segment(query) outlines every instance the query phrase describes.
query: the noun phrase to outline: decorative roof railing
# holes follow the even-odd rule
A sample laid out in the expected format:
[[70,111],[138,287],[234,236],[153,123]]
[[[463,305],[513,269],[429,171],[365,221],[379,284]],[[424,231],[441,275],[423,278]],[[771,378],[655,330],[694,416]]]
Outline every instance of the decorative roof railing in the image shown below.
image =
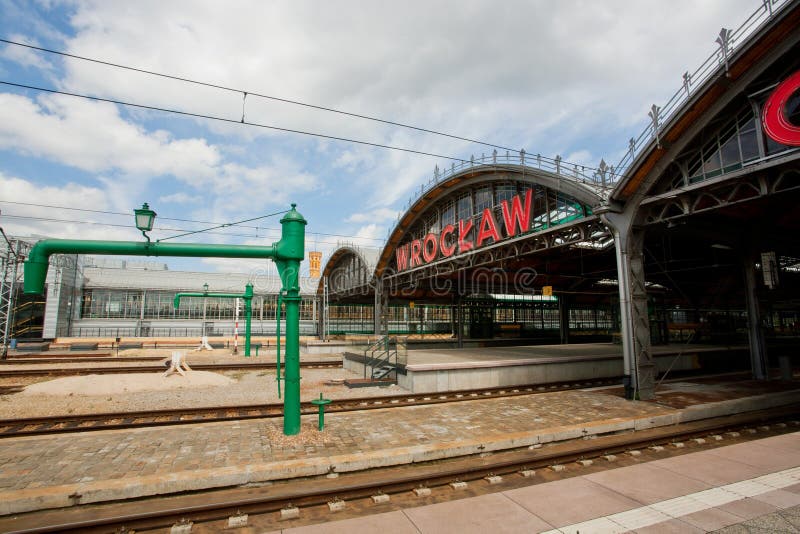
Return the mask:
[[482,154],[480,158],[473,156],[468,160],[450,164],[450,168],[439,169],[437,164],[429,181],[420,185],[412,194],[408,201],[404,204],[387,234],[387,240],[400,221],[402,217],[411,207],[415,203],[427,193],[445,180],[468,169],[488,169],[497,168],[502,165],[520,165],[523,169],[542,170],[554,174],[559,178],[586,186],[602,199],[606,198],[615,185],[611,178],[615,176],[614,168],[608,166],[602,159],[597,169],[565,161],[559,156],[551,158],[537,154],[533,155],[526,153],[524,149],[517,153],[510,153],[500,154],[495,150],[489,155]]
[[660,144],[659,137],[664,125],[675,116],[677,111],[694,95],[696,88],[700,87],[722,68],[727,73],[729,66],[729,60],[734,51],[746,41],[746,38],[761,28],[775,17],[786,6],[794,0],[762,0],[761,5],[752,13],[745,20],[736,30],[722,28],[715,41],[719,47],[692,73],[684,72],[682,85],[663,106],[653,105],[648,113],[650,122],[638,137],[629,139],[628,150],[615,167],[616,173],[612,178],[615,182],[626,173],[637,157],[652,143]]

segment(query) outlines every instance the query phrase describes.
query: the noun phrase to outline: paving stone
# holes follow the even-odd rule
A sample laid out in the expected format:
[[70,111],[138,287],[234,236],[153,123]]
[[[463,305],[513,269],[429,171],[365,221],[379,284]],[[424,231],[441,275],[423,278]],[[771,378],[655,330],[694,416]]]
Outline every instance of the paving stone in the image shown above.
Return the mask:
[[[559,436],[583,437],[585,432],[614,431],[636,419],[650,419],[675,415],[675,409],[647,403],[634,403],[601,392],[575,390],[499,399],[476,399],[469,402],[395,408],[389,418],[380,410],[329,414],[325,433],[316,432],[316,415],[304,416],[300,436],[282,436],[282,420],[260,419],[232,422],[70,434],[0,440],[0,504],[19,490],[48,491],[51,487],[75,484],[82,479],[88,489],[80,488],[84,495],[105,486],[126,483],[144,495],[149,479],[170,480],[160,491],[188,491],[221,485],[257,483],[289,476],[319,476],[329,474],[329,457],[349,458],[351,469],[442,458],[443,444],[463,444],[461,454],[488,453],[505,448],[529,447],[535,449]],[[389,448],[404,452],[387,453]]]

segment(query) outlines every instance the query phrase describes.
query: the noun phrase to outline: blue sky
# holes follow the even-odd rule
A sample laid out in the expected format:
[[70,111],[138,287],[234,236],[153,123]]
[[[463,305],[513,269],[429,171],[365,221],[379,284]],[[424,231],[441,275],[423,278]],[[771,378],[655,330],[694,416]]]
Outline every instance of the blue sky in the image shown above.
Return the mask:
[[[255,1],[116,1],[0,0],[0,38],[250,92],[243,107],[246,121],[400,147],[462,159],[493,150],[483,145],[251,96],[258,93],[385,119],[596,167],[601,158],[613,165],[646,124],[649,106],[665,102],[680,86],[683,72],[693,70],[713,52],[720,27],[735,28],[762,3],[758,0],[524,1],[503,3],[463,0],[459,2]],[[230,119],[231,124],[0,85],[0,227],[13,236],[139,240],[130,213],[145,201],[159,213],[153,239],[284,210],[294,201],[309,222],[307,248],[329,254],[340,240],[378,247],[413,191],[430,179],[434,166],[449,167],[451,160],[236,124],[242,117],[243,93],[188,84],[0,43],[0,80]],[[264,245],[278,240],[279,216],[184,240]],[[247,271],[258,267],[250,261],[165,259],[172,269]],[[46,208],[35,205],[63,206],[111,213]]]

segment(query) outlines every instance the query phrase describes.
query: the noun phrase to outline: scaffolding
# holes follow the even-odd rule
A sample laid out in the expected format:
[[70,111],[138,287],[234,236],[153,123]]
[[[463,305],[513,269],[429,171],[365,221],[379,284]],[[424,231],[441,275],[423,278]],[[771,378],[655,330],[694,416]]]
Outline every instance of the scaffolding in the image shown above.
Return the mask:
[[11,328],[13,324],[15,306],[16,288],[21,278],[22,272],[18,267],[25,258],[30,248],[30,243],[14,239],[9,239],[3,231],[2,253],[0,257],[0,333],[2,337],[0,341],[0,358],[5,359],[8,353],[8,349],[12,332]]

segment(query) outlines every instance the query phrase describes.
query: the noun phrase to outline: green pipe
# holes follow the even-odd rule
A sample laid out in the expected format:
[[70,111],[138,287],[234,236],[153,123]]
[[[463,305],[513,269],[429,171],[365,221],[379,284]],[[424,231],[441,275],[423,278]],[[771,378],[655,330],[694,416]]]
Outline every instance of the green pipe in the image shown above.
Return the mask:
[[173,303],[175,308],[179,308],[181,298],[186,297],[219,298],[242,298],[245,302],[245,357],[251,356],[251,328],[252,308],[253,286],[249,282],[246,286],[244,294],[226,293],[218,293],[180,292],[175,295]]
[[282,303],[283,289],[278,294],[276,314],[276,367],[277,373],[276,377],[278,394],[279,400],[281,397],[281,358],[280,354],[281,348],[281,331],[280,324]]
[[248,357],[251,355],[251,330],[252,308],[253,286],[251,283],[246,284],[244,300],[245,304],[245,356]]
[[49,239],[37,242],[33,247],[24,265],[24,292],[38,294],[43,291],[50,254],[87,254],[110,255],[153,256],[245,258],[252,259],[267,259],[279,257],[278,249],[289,252],[291,248],[281,243],[284,239],[268,247],[260,246],[183,243],[154,243],[119,241],[100,241]]
[[[301,299],[298,285],[287,288],[287,293],[283,298],[286,307],[285,314],[286,319],[284,379],[285,384],[284,397],[284,406],[300,406],[300,380],[299,357],[299,304]],[[284,415],[284,434],[291,436],[300,432],[300,416],[299,412]],[[299,262],[292,262],[299,266]]]
[[299,357],[299,266],[305,255],[304,248],[306,221],[293,204],[291,208],[281,220],[282,231],[280,240],[267,247],[238,245],[95,241],[67,240],[43,240],[34,245],[24,266],[24,292],[30,294],[41,294],[44,288],[50,255],[60,253],[71,254],[200,257],[253,258],[274,259],[286,294],[286,332],[285,365],[284,435],[298,434],[300,430]]

